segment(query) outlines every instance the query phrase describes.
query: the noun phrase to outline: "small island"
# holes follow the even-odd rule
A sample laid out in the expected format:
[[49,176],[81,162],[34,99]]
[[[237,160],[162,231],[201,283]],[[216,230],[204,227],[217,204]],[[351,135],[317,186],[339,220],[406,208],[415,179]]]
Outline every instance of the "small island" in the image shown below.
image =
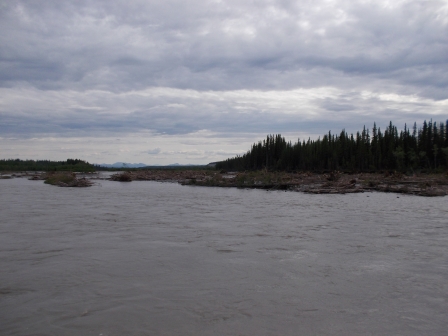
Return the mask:
[[[266,139],[254,144],[246,154],[204,166],[150,167],[124,169],[110,176],[111,181],[125,182],[138,181],[161,181],[176,182],[183,185],[211,187],[226,187],[296,191],[313,194],[341,194],[371,191],[390,192],[422,196],[444,196],[448,194],[448,121],[439,123],[431,121],[425,122],[419,129],[415,123],[412,130],[405,125],[401,132],[391,122],[384,132],[374,124],[371,132],[364,127],[362,131],[350,135],[343,129],[337,136],[329,132],[316,140],[298,141],[293,144],[280,135],[268,135]],[[46,160],[39,161],[14,159],[16,160],[0,160],[0,172],[27,171],[20,174],[1,174],[1,179],[20,175],[35,180],[45,180],[45,183],[62,187],[87,187],[93,185],[92,181],[96,177],[85,175],[100,170],[115,171],[119,169],[100,167],[78,159],[54,162]]]

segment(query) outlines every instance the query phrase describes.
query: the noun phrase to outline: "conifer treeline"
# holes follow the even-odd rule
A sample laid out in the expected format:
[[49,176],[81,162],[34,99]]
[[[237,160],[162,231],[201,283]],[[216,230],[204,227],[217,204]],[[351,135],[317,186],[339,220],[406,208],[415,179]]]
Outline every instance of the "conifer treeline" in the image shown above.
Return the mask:
[[2,159],[0,162],[0,171],[66,171],[87,172],[94,171],[95,167],[89,163],[85,161],[78,159],[68,159],[65,161],[33,160],[7,159],[8,160]]
[[415,122],[412,130],[405,125],[404,130],[398,132],[397,128],[390,122],[389,126],[383,132],[374,124],[372,132],[365,128],[360,132],[348,135],[344,129],[336,136],[330,132],[317,140],[298,141],[297,143],[286,142],[281,135],[268,135],[266,139],[255,144],[246,154],[222,161],[215,166],[219,169],[234,170],[257,170],[265,168],[269,170],[300,170],[319,171],[332,170],[355,171],[367,171],[394,170],[403,171],[448,169],[448,121],[439,123],[430,121],[424,123],[419,129]]

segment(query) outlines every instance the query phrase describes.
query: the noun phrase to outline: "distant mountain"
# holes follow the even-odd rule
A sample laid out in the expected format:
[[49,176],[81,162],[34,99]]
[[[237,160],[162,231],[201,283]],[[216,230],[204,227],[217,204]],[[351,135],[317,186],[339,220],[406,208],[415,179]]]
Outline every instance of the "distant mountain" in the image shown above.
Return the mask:
[[104,163],[98,164],[93,164],[95,165],[107,168],[132,168],[153,167],[173,167],[171,168],[178,167],[188,167],[197,166],[201,166],[203,165],[189,164],[181,164],[177,163],[165,165],[155,164],[150,164],[150,165],[143,163],[133,163],[119,162],[115,162],[117,163],[109,164]]
[[102,163],[100,164],[96,164],[102,167],[111,168],[137,168],[149,166],[147,164],[143,163],[131,163],[119,162],[115,162],[117,163],[109,164]]
[[149,165],[151,167],[155,166],[166,167],[182,167],[197,166],[201,166],[203,165],[191,164],[185,164],[173,163],[175,164],[159,165],[161,164]]
[[201,166],[203,165],[193,164],[185,164],[173,163],[175,164],[170,164],[166,166],[169,167],[178,167],[193,166]]

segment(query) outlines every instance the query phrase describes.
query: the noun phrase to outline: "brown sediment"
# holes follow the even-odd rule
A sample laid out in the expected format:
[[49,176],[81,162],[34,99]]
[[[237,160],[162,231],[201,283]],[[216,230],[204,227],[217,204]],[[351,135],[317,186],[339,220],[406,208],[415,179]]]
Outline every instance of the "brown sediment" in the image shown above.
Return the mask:
[[254,172],[232,172],[204,170],[143,170],[141,171],[132,171],[113,175],[110,179],[114,181],[164,181],[177,182],[185,185],[248,188],[274,190],[285,190],[298,191],[313,194],[336,194],[357,193],[369,191],[391,192],[423,196],[444,196],[448,194],[448,174],[419,174],[408,176],[396,172],[383,174],[375,173],[368,173],[348,174],[336,171],[324,174],[317,174],[309,172],[297,172],[293,173],[260,171]]

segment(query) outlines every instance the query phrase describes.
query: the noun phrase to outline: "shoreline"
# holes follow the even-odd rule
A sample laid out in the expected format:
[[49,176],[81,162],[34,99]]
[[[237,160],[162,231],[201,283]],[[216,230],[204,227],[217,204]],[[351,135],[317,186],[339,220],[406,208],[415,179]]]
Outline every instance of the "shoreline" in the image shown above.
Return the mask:
[[237,188],[294,191],[312,194],[339,194],[369,192],[369,191],[390,192],[420,196],[431,197],[448,195],[448,174],[421,174],[409,176],[398,173],[389,174],[369,173],[346,174],[338,172],[334,172],[327,174],[318,174],[307,172],[292,173],[280,172],[265,172],[261,171],[253,172],[221,172],[205,170],[201,171],[179,171],[152,170],[148,171],[136,171],[113,174],[109,180],[122,182],[141,181],[157,181],[176,182],[182,185],[195,186]]
[[19,178],[27,178],[31,180],[46,180],[51,176],[68,174],[74,177],[73,181],[56,181],[50,184],[62,187],[88,187],[94,184],[92,180],[107,180],[121,182],[144,181],[153,181],[177,183],[188,186],[216,187],[292,191],[310,194],[340,194],[369,192],[373,191],[412,195],[427,197],[438,197],[448,195],[448,173],[426,174],[416,174],[409,176],[399,173],[356,173],[350,174],[339,172],[326,173],[296,172],[292,173],[282,172],[251,171],[247,172],[231,172],[207,170],[142,170],[140,171],[129,171],[112,174],[108,177],[99,177],[97,172],[89,174],[68,172],[54,174],[42,172],[4,172],[0,174],[0,179]]

